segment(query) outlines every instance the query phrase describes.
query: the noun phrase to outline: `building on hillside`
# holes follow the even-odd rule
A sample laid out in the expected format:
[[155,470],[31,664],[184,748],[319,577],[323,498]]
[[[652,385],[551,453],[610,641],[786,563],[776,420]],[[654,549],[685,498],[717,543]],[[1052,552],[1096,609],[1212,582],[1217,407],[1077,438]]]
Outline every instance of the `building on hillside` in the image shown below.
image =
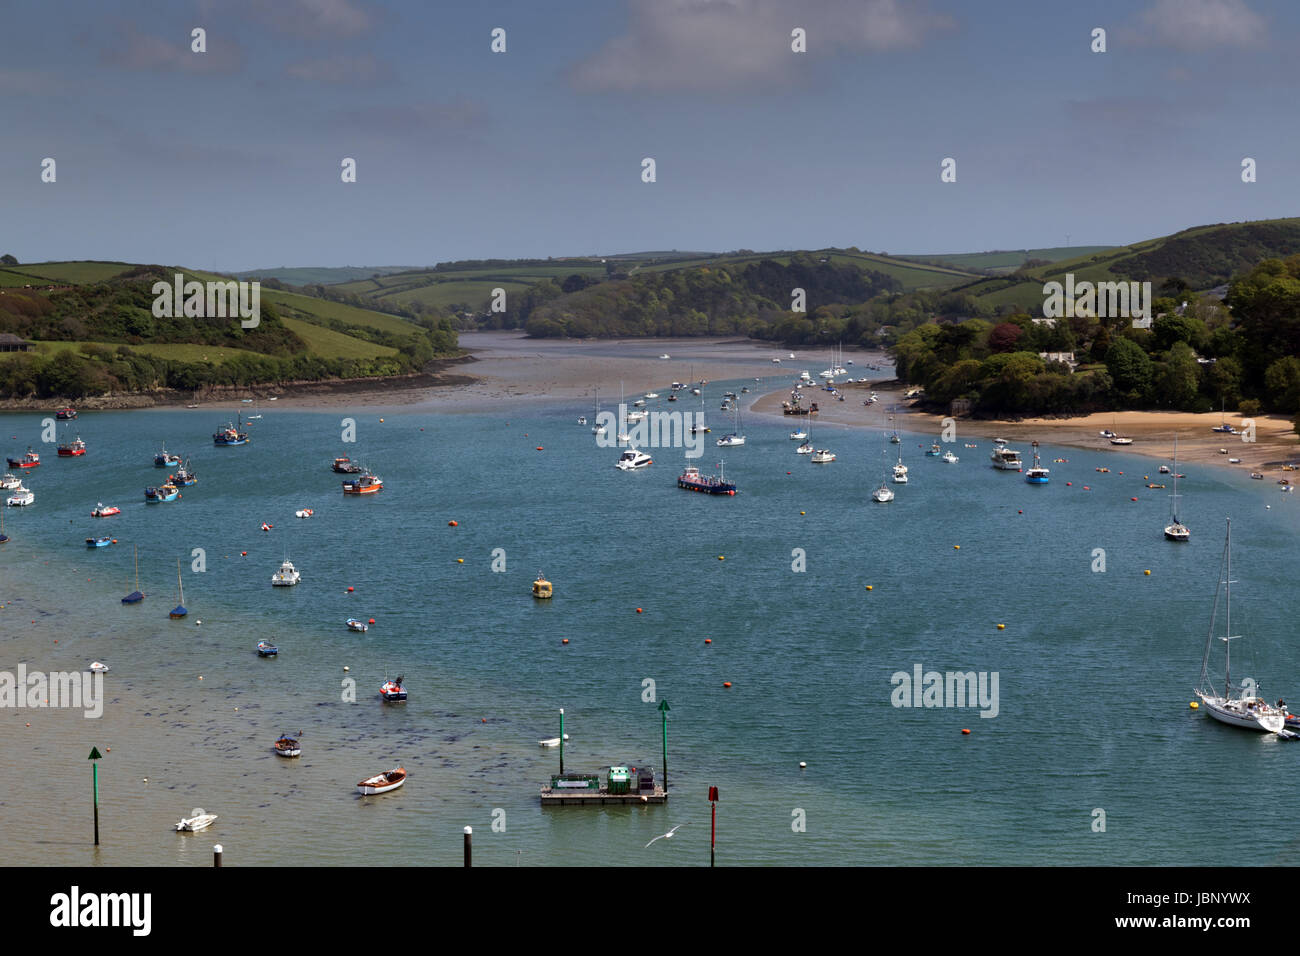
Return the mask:
[[0,352],[25,352],[34,350],[32,344],[15,335],[8,333],[0,333]]
[[953,417],[960,417],[969,416],[971,412],[971,399],[961,398],[951,400],[950,407],[950,415]]
[[1066,364],[1073,373],[1078,364],[1075,357],[1075,352],[1071,351],[1069,352],[1042,352],[1038,353],[1040,358],[1047,362],[1058,362]]

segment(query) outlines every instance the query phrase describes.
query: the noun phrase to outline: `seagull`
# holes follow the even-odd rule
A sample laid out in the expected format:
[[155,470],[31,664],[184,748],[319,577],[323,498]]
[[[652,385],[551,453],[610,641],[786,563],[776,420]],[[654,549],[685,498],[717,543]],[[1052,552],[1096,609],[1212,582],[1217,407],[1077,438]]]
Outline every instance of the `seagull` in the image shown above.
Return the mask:
[[648,843],[644,846],[647,848],[659,839],[669,839],[675,834],[677,830],[684,826],[689,825],[689,823],[683,823],[672,828],[666,833],[655,837]]

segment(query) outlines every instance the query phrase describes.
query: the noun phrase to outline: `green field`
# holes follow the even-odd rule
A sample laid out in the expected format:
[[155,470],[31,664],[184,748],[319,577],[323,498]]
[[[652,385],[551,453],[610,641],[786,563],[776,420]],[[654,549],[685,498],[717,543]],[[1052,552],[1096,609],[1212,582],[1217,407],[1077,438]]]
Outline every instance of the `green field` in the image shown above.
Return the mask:
[[349,267],[284,267],[250,270],[232,274],[238,279],[246,280],[275,278],[285,283],[296,286],[317,285],[333,285],[367,278],[375,273],[386,274],[397,272],[410,271],[417,267],[407,266]]
[[[145,355],[185,362],[209,362],[219,363],[233,357],[267,357],[261,353],[221,346],[182,343],[178,344],[143,344],[126,346],[133,351]],[[115,350],[120,343],[57,341],[34,342],[39,352],[49,354],[66,351],[83,352],[87,346]]]
[[360,359],[391,356],[399,353],[397,349],[368,342],[339,333],[307,321],[281,316],[281,321],[292,331],[306,342],[312,354],[326,359],[345,358],[355,358]]
[[132,264],[117,262],[74,261],[41,263],[8,267],[9,271],[64,285],[74,285],[98,282],[113,277],[136,267]]
[[304,295],[262,288],[261,295],[263,301],[274,304],[281,315],[312,321],[313,317],[322,320],[337,320],[353,326],[371,328],[382,331],[406,335],[420,331],[419,327],[405,319],[396,316]]
[[916,255],[901,255],[896,258],[907,260],[922,260],[947,263],[956,268],[974,271],[987,270],[1002,272],[1013,272],[1030,259],[1039,259],[1054,262],[1088,256],[1115,248],[1111,246],[1073,246],[1007,251],[998,251],[971,253]]

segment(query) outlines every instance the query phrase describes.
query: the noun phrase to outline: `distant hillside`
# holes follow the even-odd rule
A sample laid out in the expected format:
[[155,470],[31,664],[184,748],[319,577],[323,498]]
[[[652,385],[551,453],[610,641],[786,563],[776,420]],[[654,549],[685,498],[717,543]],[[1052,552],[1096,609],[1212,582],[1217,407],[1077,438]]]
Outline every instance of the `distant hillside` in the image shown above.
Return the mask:
[[996,274],[1013,272],[1034,260],[1050,263],[1090,255],[1113,248],[1113,246],[1066,246],[1023,250],[929,255],[901,255],[896,258],[912,261],[935,264],[957,269]]
[[173,280],[176,271],[200,282],[230,278],[171,266],[92,262],[66,262],[8,266],[0,271],[0,333],[14,334],[35,345],[33,352],[0,354],[0,397],[68,397],[159,388],[195,389],[210,384],[249,384],[281,381],[390,376],[418,371],[435,357],[456,354],[456,333],[449,320],[437,315],[423,316],[417,321],[284,290],[262,287],[259,325],[244,330],[237,319],[153,316],[153,283]]
[[291,285],[300,286],[321,284],[326,285],[336,284],[396,272],[409,271],[416,268],[411,266],[341,267],[282,267],[277,268],[257,269],[233,273],[237,279],[262,279],[274,278]]

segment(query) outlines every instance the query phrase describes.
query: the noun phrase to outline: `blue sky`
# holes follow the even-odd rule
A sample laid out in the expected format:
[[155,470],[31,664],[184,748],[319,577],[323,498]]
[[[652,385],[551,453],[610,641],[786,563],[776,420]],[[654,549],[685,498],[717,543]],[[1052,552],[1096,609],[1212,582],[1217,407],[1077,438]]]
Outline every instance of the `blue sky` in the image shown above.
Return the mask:
[[[501,3],[209,0],[62,2],[10,0],[0,43],[0,247],[24,260],[99,258],[233,270],[284,265],[419,265],[459,258],[560,256],[658,249],[728,250],[841,246],[913,254],[1131,242],[1198,224],[1300,215],[1298,125],[1300,3],[1259,0],[1115,0],[1111,2],[912,0],[619,0]],[[943,158],[957,159],[957,183],[939,182]],[[342,158],[357,159],[357,183],[340,182]],[[1258,161],[1258,182],[1241,182],[1242,157]],[[207,53],[190,52],[192,28],[206,29]],[[807,30],[807,54],[790,51],[793,28]],[[641,182],[642,158],[656,159],[657,183]],[[57,161],[57,183],[39,180],[44,157]],[[1094,27],[1106,29],[1106,53],[1089,51]],[[506,53],[490,52],[492,29],[506,30]]]

